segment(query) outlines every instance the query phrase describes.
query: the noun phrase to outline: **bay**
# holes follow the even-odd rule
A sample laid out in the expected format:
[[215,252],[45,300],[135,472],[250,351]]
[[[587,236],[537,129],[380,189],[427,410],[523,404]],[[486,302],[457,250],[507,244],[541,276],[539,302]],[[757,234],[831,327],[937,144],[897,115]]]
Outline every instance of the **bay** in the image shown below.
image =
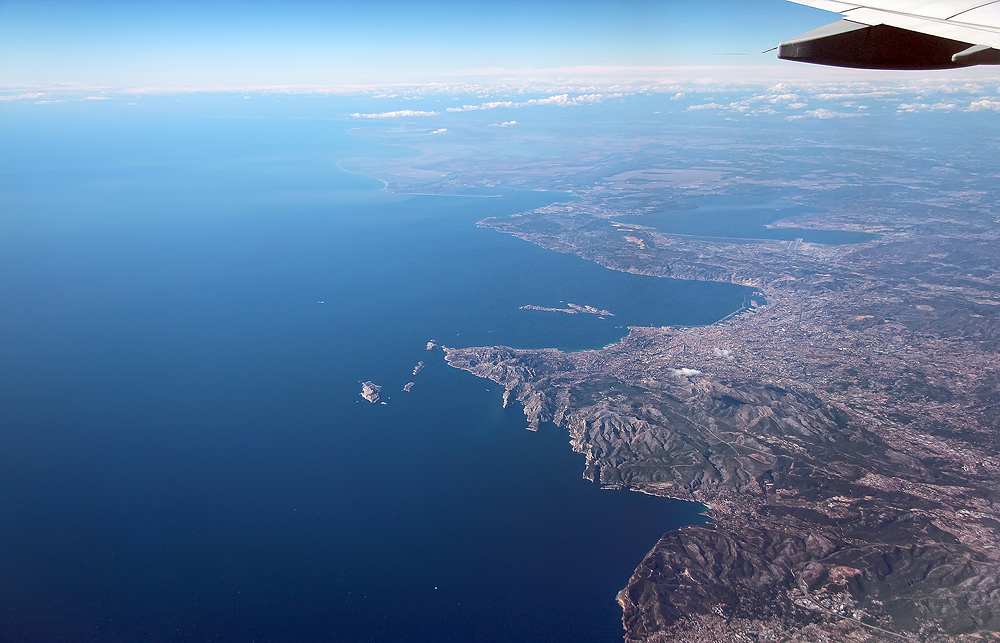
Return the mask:
[[[531,433],[516,405],[502,409],[500,388],[444,365],[440,350],[426,351],[427,340],[454,346],[497,345],[590,349],[620,339],[629,324],[707,324],[739,307],[751,291],[737,286],[659,280],[618,273],[475,226],[484,217],[511,214],[563,199],[565,195],[528,192],[489,198],[395,195],[380,191],[381,182],[337,170],[340,157],[413,152],[373,145],[348,134],[349,124],[321,119],[222,119],[158,113],[154,123],[57,112],[50,116],[6,120],[0,174],[7,213],[0,231],[0,333],[0,423],[4,443],[0,453],[0,601],[6,610],[0,633],[4,640],[461,641],[612,641],[621,639],[620,611],[613,599],[643,555],[666,530],[702,521],[696,505],[600,489],[581,479],[583,461],[555,426]],[[609,309],[614,317],[526,310],[520,306],[561,307],[567,302]],[[369,404],[358,396],[363,379],[380,383],[385,404]]]

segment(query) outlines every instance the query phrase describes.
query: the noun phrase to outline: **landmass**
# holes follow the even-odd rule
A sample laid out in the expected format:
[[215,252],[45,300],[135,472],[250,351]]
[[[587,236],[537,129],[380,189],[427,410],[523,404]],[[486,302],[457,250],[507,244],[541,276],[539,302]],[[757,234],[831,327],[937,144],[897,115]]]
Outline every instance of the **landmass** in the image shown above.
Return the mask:
[[369,381],[364,381],[362,385],[360,396],[371,403],[374,404],[380,401],[380,396],[381,386]]
[[[762,290],[767,303],[718,324],[700,328],[632,328],[625,339],[604,349],[574,353],[492,347],[445,349],[449,364],[498,383],[522,404],[531,429],[547,421],[568,430],[573,449],[586,455],[585,477],[601,484],[705,503],[711,523],[667,533],[645,558],[620,596],[627,641],[770,641],[993,640],[1000,629],[1000,513],[996,508],[1000,463],[996,450],[1000,412],[1000,364],[995,357],[1000,334],[1000,279],[990,266],[1000,266],[996,237],[953,235],[947,240],[898,235],[858,246],[826,246],[765,242],[680,238],[598,217],[586,203],[549,207],[516,217],[486,220],[484,224],[559,251],[572,251],[614,269],[659,276],[732,281]],[[630,243],[624,236],[641,236],[642,245]]]
[[545,307],[533,305],[524,305],[519,308],[522,310],[531,310],[549,312],[557,312],[569,314],[591,314],[603,317],[615,315],[609,311],[601,309],[588,305],[582,305],[571,303],[567,303],[565,308],[553,307]]
[[[518,128],[467,129],[475,145],[454,143],[400,127],[384,131],[381,141],[420,147],[424,156],[365,166],[399,190],[458,194],[470,189],[562,190],[574,199],[511,216],[485,219],[481,225],[621,271],[667,278],[727,282],[750,287],[763,295],[713,325],[693,328],[631,328],[624,339],[603,349],[569,353],[498,346],[445,348],[447,363],[504,386],[503,402],[520,401],[531,430],[549,422],[566,431],[573,449],[585,456],[584,476],[598,484],[703,503],[710,522],[663,534],[618,595],[628,643],[735,641],[922,641],[1000,641],[1000,330],[1000,195],[991,126],[964,112],[917,124],[908,120],[916,91],[956,108],[960,86],[947,89],[837,86],[680,89],[672,100],[699,93],[696,102],[671,114],[624,118],[625,106],[585,120],[588,136],[580,136],[580,119],[519,120]],[[670,235],[642,222],[642,215],[692,209],[702,195],[756,196],[777,193],[809,211],[770,224],[753,240]],[[877,234],[853,245],[816,245],[788,228]]]

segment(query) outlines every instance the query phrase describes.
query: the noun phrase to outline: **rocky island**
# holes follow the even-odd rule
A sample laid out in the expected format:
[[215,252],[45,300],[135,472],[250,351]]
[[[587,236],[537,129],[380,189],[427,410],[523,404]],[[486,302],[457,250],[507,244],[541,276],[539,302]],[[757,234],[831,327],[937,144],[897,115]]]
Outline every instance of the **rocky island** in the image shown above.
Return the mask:
[[380,396],[381,386],[369,381],[362,382],[362,384],[360,396],[364,399],[373,404],[380,402]]
[[614,314],[607,310],[603,310],[589,305],[582,305],[569,303],[564,307],[546,307],[534,305],[524,305],[519,308],[522,310],[530,310],[548,312],[558,312],[568,314],[590,314],[603,317],[610,316],[614,316]]

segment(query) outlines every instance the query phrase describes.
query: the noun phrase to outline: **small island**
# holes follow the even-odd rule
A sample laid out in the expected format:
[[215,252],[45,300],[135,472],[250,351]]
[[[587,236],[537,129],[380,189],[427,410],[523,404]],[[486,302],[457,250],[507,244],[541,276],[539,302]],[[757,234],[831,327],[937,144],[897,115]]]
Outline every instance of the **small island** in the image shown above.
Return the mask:
[[379,402],[380,396],[381,386],[369,381],[364,381],[362,385],[360,396],[366,400],[373,404]]
[[603,310],[589,305],[582,305],[571,303],[567,303],[565,308],[553,307],[547,307],[532,305],[525,305],[520,307],[521,310],[529,310],[549,312],[558,312],[568,314],[591,314],[603,317],[610,316],[614,316],[614,314],[607,310]]

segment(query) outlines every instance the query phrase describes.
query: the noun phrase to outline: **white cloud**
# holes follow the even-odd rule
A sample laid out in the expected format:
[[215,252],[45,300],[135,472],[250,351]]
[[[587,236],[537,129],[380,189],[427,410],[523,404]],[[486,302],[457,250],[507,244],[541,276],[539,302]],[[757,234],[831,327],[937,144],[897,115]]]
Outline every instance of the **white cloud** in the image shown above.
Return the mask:
[[438,115],[438,112],[430,111],[398,110],[389,112],[362,114],[364,113],[354,113],[348,115],[355,118],[374,119],[382,119],[406,117],[427,116],[433,116]]
[[588,103],[598,103],[607,98],[618,98],[625,95],[619,92],[609,94],[582,94],[572,97],[568,94],[558,94],[544,98],[533,98],[525,101],[517,102],[506,100],[491,101],[477,105],[463,105],[459,107],[449,107],[444,111],[451,112],[475,112],[490,109],[525,107],[532,105],[557,105],[563,107],[571,105],[584,105]]
[[595,93],[589,93],[572,97],[568,94],[560,94],[538,99],[530,99],[522,102],[506,101],[496,101],[488,102],[477,105],[464,105],[460,107],[450,107],[445,110],[448,112],[461,112],[487,110],[501,108],[518,108],[527,106],[544,105],[571,106],[599,102],[607,98],[622,97],[622,93],[603,94]]
[[947,103],[939,102],[934,104],[920,103],[906,103],[900,104],[897,108],[897,112],[902,112],[913,113],[927,111],[951,111],[959,108],[955,103]]
[[702,372],[698,370],[690,368],[682,368],[678,369],[671,369],[671,374],[680,377],[691,377],[698,376],[702,374]]
[[509,107],[514,107],[519,105],[511,101],[494,101],[475,105],[465,105],[461,107],[450,107],[445,111],[452,112],[475,111]]
[[719,348],[720,347],[713,347],[713,354],[717,357],[726,359],[730,361],[734,360],[734,358],[731,350]]
[[670,100],[678,100],[682,99],[687,95],[683,92],[677,92],[675,95],[670,98]]
[[862,91],[858,92],[848,92],[826,93],[820,93],[815,95],[816,99],[823,101],[852,100],[860,97],[875,98],[886,98],[898,95],[898,92],[892,91]]
[[703,104],[697,105],[692,105],[687,108],[687,111],[695,111],[713,109],[723,109],[727,106],[712,102],[714,103]]
[[1000,101],[996,101],[985,98],[971,103],[968,109],[970,111],[1000,111]]
[[29,93],[9,94],[0,95],[0,101],[9,101],[24,100],[37,99],[43,96],[43,93],[35,92],[27,92]]
[[500,123],[495,123],[488,125],[491,127],[506,127],[515,125],[519,124],[514,120],[507,121]]
[[[658,93],[666,99],[683,93],[686,101],[698,96],[728,103],[730,93],[749,97],[755,93],[776,97],[794,93],[801,96],[800,102],[819,100],[860,100],[873,101],[916,102],[915,95],[922,94],[928,97],[919,102],[935,103],[935,94],[950,93],[962,97],[961,106],[988,96],[998,99],[996,71],[985,67],[904,76],[891,72],[839,70],[802,65],[766,65],[747,67],[730,67],[725,65],[684,67],[604,65],[527,68],[493,68],[465,69],[460,72],[414,76],[406,73],[367,77],[363,80],[351,80],[322,72],[310,75],[297,84],[290,84],[279,78],[262,78],[248,84],[230,85],[176,85],[161,78],[142,76],[147,85],[131,83],[115,87],[54,84],[39,86],[10,85],[0,88],[0,93],[8,94],[42,90],[49,94],[79,94],[75,98],[104,92],[120,94],[167,94],[213,92],[276,94],[355,95],[402,101],[418,100],[431,94],[453,100],[512,101],[525,100],[529,97],[567,94]],[[721,101],[719,92],[727,92],[727,99]],[[476,100],[462,97],[479,96]]]
[[444,133],[448,131],[447,128],[441,128],[430,132],[433,134],[435,134]]
[[807,117],[825,120],[837,118],[850,118],[859,116],[859,114],[851,112],[838,112],[822,108],[814,110],[807,111],[802,115],[789,116],[789,120],[797,120],[807,118]]
[[560,94],[541,99],[532,99],[523,103],[526,105],[530,104],[531,105],[566,105],[571,104],[572,99],[570,99],[568,94]]
[[602,94],[582,94],[572,98],[567,94],[554,95],[543,99],[532,99],[519,104],[519,106],[534,105],[553,105],[566,106],[600,102],[606,98],[622,97],[621,92],[608,95]]

